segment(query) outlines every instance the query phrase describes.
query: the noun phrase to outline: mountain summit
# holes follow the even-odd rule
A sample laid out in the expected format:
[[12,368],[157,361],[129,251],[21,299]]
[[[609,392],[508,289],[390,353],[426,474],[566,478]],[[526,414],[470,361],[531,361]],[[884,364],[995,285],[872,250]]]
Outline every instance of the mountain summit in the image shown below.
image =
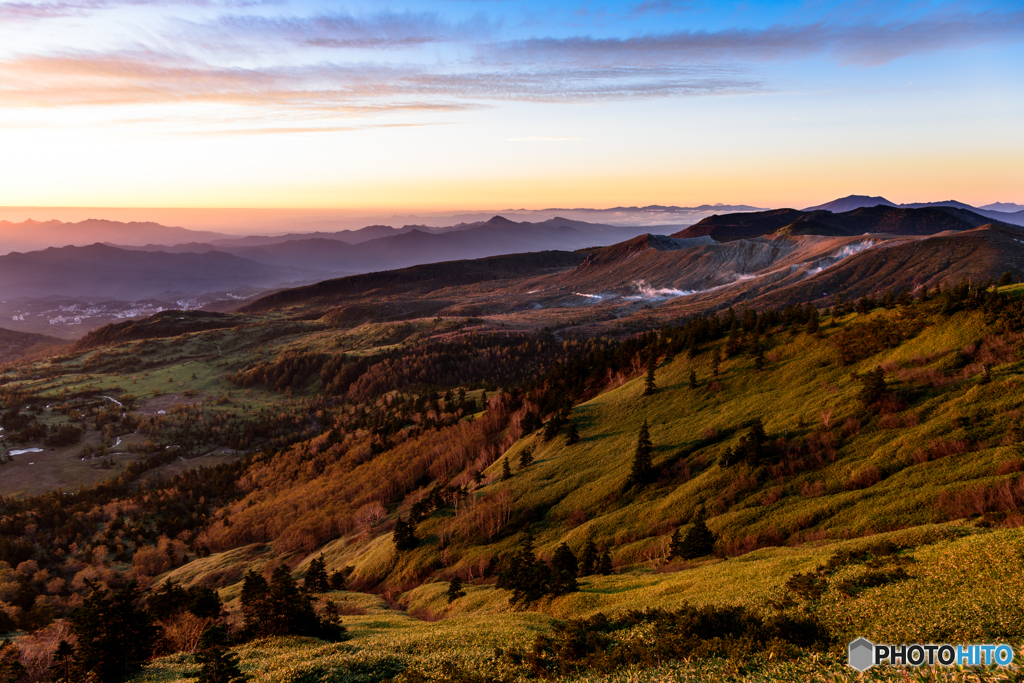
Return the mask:
[[880,205],[894,207],[898,205],[880,196],[874,197],[863,195],[850,195],[821,205],[805,208],[804,211],[811,211],[826,210],[835,213],[840,213],[850,211],[861,208],[868,208]]

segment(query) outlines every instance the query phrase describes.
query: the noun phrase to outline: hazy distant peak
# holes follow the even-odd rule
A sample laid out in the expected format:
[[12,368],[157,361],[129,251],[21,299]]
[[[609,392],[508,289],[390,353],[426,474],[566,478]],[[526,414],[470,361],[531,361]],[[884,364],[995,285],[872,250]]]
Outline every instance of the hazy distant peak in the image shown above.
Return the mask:
[[850,195],[821,205],[806,208],[804,211],[826,210],[835,213],[841,213],[862,208],[870,208],[880,205],[893,207],[898,205],[880,196]]
[[494,226],[508,227],[517,225],[519,224],[506,218],[500,215],[496,215],[484,223],[485,225]]
[[1024,205],[1012,203],[998,202],[986,205],[978,208],[990,211],[996,211],[1008,213],[1014,213],[1024,211]]

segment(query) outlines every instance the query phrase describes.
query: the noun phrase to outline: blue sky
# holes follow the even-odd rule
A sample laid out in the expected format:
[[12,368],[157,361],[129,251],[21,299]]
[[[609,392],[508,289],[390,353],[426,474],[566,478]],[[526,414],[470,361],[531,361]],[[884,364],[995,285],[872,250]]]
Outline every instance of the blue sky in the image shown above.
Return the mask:
[[772,206],[809,204],[852,193],[882,194],[895,201],[1024,201],[1024,6],[1017,2],[676,2],[672,0],[544,3],[530,0],[441,0],[413,2],[295,2],[288,0],[49,0],[45,2],[0,2],[0,143],[12,160],[0,174],[0,205],[414,208],[746,202]]

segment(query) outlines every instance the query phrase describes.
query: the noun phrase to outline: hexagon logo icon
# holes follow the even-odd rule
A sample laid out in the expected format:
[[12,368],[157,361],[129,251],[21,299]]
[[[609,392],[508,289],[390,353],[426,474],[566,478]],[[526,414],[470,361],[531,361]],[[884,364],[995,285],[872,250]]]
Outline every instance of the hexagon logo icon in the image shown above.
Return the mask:
[[851,667],[862,672],[872,667],[874,663],[874,644],[861,636],[848,644],[848,662]]

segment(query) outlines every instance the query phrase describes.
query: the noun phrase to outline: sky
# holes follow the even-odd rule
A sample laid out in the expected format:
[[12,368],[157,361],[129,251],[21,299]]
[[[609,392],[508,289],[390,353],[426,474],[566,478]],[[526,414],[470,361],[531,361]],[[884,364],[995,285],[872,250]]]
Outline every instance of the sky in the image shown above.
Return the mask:
[[717,203],[800,208],[850,194],[882,195],[893,201],[1024,202],[1024,5],[1019,1],[846,1],[714,2],[663,0],[540,2],[533,0],[314,1],[309,0],[18,0],[0,3],[0,206],[225,208],[363,211],[412,211]]

